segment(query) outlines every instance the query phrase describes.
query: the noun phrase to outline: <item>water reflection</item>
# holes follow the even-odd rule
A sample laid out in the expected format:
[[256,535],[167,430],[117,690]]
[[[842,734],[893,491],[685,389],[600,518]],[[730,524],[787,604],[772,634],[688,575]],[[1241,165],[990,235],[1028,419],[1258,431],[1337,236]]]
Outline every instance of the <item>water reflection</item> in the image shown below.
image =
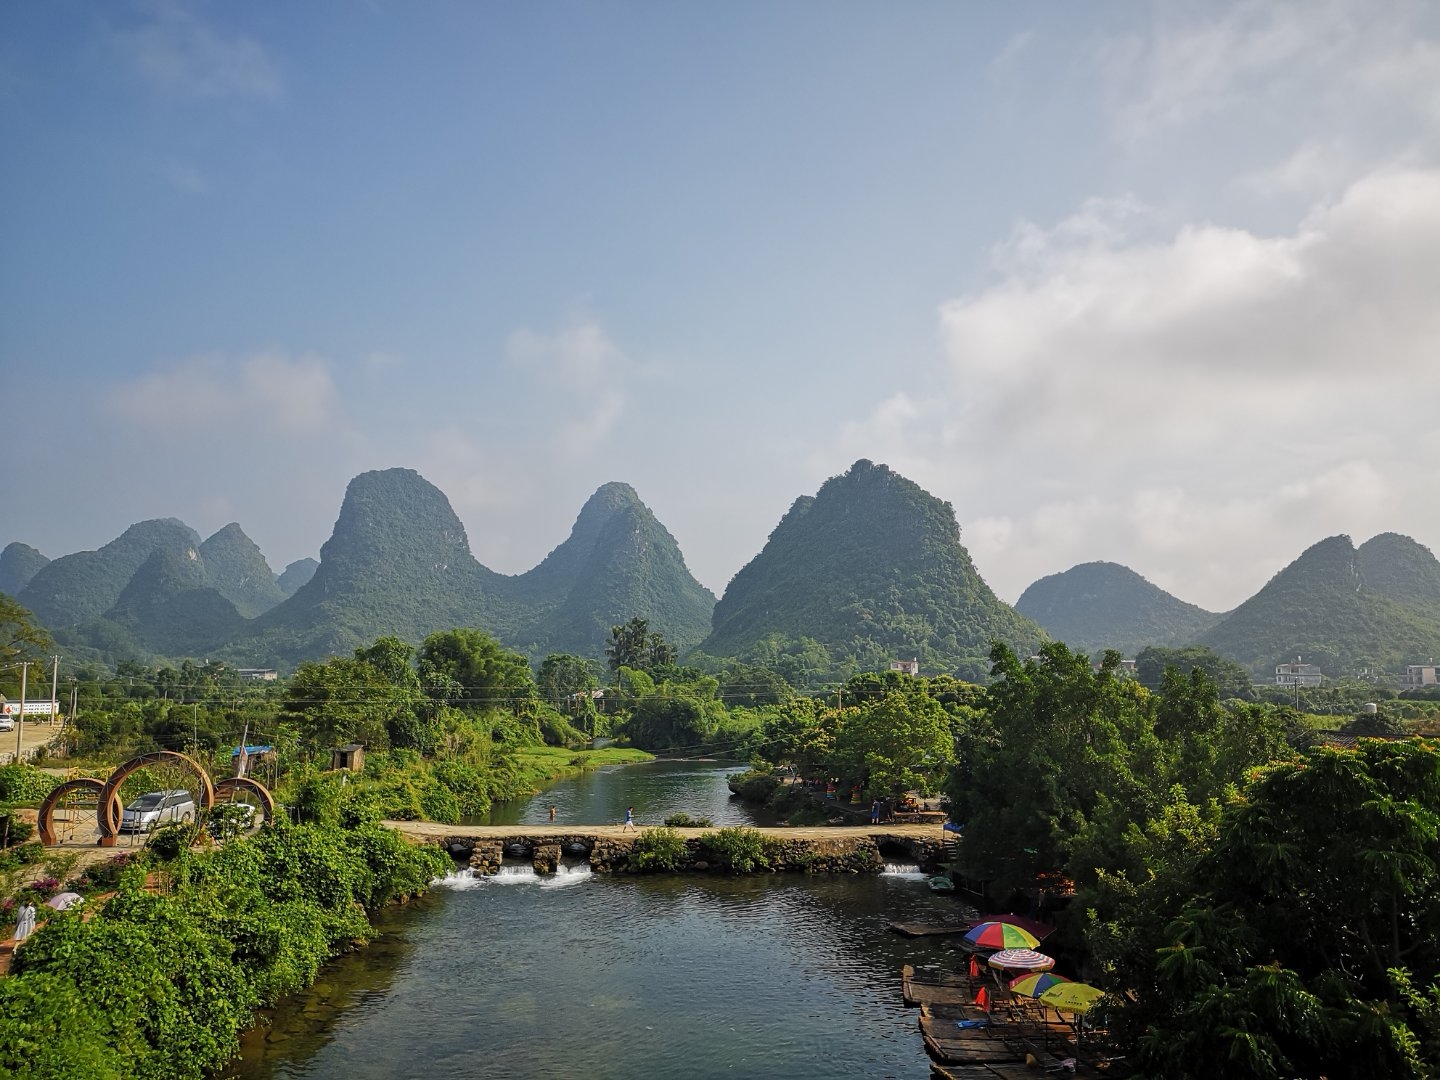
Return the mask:
[[[919,874],[739,877],[594,875],[580,869],[546,880],[522,868],[492,880],[457,874],[417,907],[395,914],[375,946],[333,965],[316,988],[276,1011],[267,1031],[246,1040],[243,1060],[222,1075],[233,1078],[344,1077],[460,1077],[707,1078],[725,1076],[926,1077],[928,1070],[913,1011],[903,1008],[898,988],[900,965],[950,959],[941,941],[902,939],[885,928],[889,920],[930,921],[958,918],[960,908],[951,897],[932,894]],[[639,808],[644,787],[656,812],[682,810],[742,823],[724,785],[725,769],[689,767],[689,788],[673,783],[677,771],[650,767],[647,777],[576,778],[573,791],[546,792],[515,818],[532,822],[551,801],[579,808],[628,798]]]

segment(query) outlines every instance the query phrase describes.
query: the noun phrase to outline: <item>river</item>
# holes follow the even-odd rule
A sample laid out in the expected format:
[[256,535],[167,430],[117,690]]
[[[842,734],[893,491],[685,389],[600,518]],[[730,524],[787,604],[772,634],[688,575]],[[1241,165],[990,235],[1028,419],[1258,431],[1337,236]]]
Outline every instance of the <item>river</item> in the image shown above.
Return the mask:
[[[458,875],[417,903],[385,914],[374,943],[333,963],[310,990],[286,1001],[243,1039],[242,1057],[220,1075],[227,1078],[535,1077],[607,1080],[611,1078],[886,1077],[924,1079],[929,1071],[914,1012],[902,1006],[899,967],[953,957],[936,939],[907,940],[887,930],[888,920],[931,921],[958,918],[957,901],[931,893],[921,875],[901,866],[879,876],[608,876],[579,868],[542,880],[526,869],[487,879]],[[603,769],[564,781],[524,804],[496,810],[494,823],[544,823],[553,804],[559,821],[619,821],[630,804],[643,827],[679,810],[723,824],[760,824],[724,785],[734,767],[703,763],[657,763]]]

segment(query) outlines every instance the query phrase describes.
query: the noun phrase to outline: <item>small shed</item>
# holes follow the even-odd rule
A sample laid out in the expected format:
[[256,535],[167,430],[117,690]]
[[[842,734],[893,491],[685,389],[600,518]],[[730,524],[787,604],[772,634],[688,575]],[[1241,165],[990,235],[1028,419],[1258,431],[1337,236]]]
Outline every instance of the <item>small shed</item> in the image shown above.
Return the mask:
[[356,743],[351,743],[332,749],[331,770],[361,771],[363,767],[363,745]]

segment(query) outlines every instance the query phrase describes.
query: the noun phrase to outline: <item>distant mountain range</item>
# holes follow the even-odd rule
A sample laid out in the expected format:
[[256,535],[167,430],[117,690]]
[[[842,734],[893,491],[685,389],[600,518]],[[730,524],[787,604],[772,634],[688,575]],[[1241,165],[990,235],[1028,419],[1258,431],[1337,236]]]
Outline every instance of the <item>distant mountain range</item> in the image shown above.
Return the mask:
[[1201,644],[1242,665],[1258,677],[1272,676],[1275,665],[1302,658],[1333,678],[1395,672],[1440,655],[1440,563],[1428,548],[1407,537],[1385,532],[1356,548],[1348,536],[1329,537],[1312,546],[1253,596],[1227,615],[1217,615],[1178,600],[1125,567],[1109,563],[1088,563],[1034,582],[1017,601],[1017,610],[1035,620],[1053,636],[1091,654],[1109,646],[1133,655],[1147,645],[1175,646]]
[[627,484],[605,484],[585,503],[569,538],[532,571],[513,577],[493,572],[473,558],[464,529],[442,492],[409,469],[363,473],[351,482],[321,559],[293,562],[278,578],[238,524],[230,524],[205,541],[179,520],[163,519],[138,523],[97,551],[76,553],[51,561],[25,544],[10,544],[0,556],[0,580],[15,586],[14,593],[63,644],[95,660],[201,657],[229,659],[246,666],[293,665],[301,660],[346,653],[387,633],[415,642],[434,630],[477,625],[537,659],[552,650],[602,658],[611,626],[639,614],[679,649],[689,648],[707,633],[715,597],[690,575],[674,539]]
[[1130,657],[1149,645],[1189,644],[1224,617],[1178,599],[1124,565],[1108,562],[1091,562],[1039,579],[1025,590],[1015,605],[1017,611],[1043,627],[1052,637],[1065,642],[1073,649],[1093,656],[1113,648]]
[[1428,549],[1406,537],[1382,533],[1357,549],[1343,535],[1317,543],[1235,611],[1221,616],[1181,601],[1118,563],[1087,563],[1033,583],[1013,609],[996,598],[964,549],[953,508],[887,467],[863,460],[791,505],[760,553],[738,572],[719,601],[693,578],[672,535],[626,483],[604,484],[584,503],[568,538],[530,571],[513,577],[490,570],[473,558],[464,528],[443,493],[410,469],[369,472],[352,479],[319,560],[299,559],[278,576],[237,523],[204,540],[175,518],[139,522],[102,548],[50,560],[31,546],[13,542],[0,553],[0,590],[18,598],[74,657],[99,661],[216,658],[247,666],[290,667],[302,660],[345,653],[386,633],[414,642],[433,630],[476,625],[536,660],[553,651],[602,658],[611,626],[640,615],[685,655],[758,662],[785,652],[796,666],[837,672],[882,668],[893,660],[918,660],[923,671],[983,678],[991,641],[999,639],[1026,656],[1050,635],[1092,655],[1107,647],[1132,655],[1147,646],[1205,645],[1261,675],[1298,654],[1334,677],[1368,669],[1391,672],[1440,654],[1440,564]]
[[1222,621],[1198,637],[1197,641],[1261,674],[1278,663],[1293,661],[1297,656],[1320,667],[1328,675],[1354,675],[1364,671],[1394,672],[1440,655],[1440,564],[1429,550],[1408,537],[1387,533],[1378,535],[1356,549],[1348,536],[1329,537],[1312,546]]

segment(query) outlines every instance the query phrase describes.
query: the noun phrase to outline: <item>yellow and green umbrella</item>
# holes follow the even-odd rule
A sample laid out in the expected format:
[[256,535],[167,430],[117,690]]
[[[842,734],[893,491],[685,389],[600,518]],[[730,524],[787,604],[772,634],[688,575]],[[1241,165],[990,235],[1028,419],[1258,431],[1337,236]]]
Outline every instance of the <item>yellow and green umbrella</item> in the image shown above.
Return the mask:
[[1078,1013],[1085,1013],[1104,995],[1104,991],[1088,984],[1076,982],[1065,982],[1052,987],[1040,994],[1037,1000],[1060,1011]]

